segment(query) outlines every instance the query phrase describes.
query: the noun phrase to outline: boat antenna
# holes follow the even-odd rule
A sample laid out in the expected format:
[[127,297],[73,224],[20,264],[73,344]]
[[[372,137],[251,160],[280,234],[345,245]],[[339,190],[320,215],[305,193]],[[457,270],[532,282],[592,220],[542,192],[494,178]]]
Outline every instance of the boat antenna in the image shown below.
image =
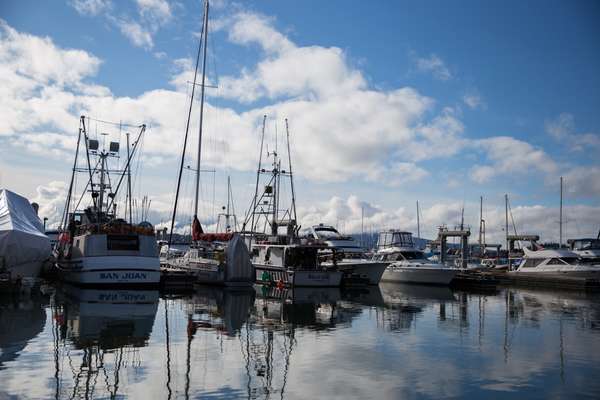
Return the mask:
[[289,167],[289,173],[291,185],[292,197],[292,208],[294,215],[294,220],[297,223],[296,205],[295,196],[293,177],[292,169],[291,156],[290,146],[289,133],[288,119],[286,117],[285,121],[287,140],[288,153]]
[[[186,150],[192,109],[196,85],[200,58],[202,51],[202,36],[199,44],[195,66],[194,78],[192,88],[187,120],[182,153],[179,171],[172,217],[168,245],[171,246],[172,242],[173,232],[176,215],[179,194],[180,190]],[[205,35],[205,22],[203,24],[201,35]],[[207,1],[206,6],[209,5]],[[207,10],[205,9],[205,15]],[[205,17],[203,21],[206,21]]]

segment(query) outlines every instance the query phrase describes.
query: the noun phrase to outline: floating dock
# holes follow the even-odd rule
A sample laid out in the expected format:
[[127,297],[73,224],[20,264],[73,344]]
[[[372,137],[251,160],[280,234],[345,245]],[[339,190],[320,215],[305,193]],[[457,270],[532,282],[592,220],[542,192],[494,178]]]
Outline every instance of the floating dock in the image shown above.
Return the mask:
[[574,276],[563,273],[519,273],[497,272],[492,274],[499,280],[500,284],[504,285],[558,289],[596,291],[600,291],[600,273],[595,273],[583,274]]

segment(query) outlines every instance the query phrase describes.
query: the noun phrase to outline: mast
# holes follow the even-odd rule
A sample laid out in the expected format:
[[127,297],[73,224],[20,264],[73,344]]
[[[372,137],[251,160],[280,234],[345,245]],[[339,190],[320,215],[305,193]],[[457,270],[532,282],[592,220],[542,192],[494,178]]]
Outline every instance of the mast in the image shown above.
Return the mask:
[[229,232],[230,228],[230,197],[231,189],[230,180],[230,176],[228,176],[227,181],[228,188],[227,197],[226,219],[226,232]]
[[[192,88],[185,133],[182,154],[181,158],[179,171],[176,191],[170,230],[169,239],[169,247],[171,246],[174,226],[176,215],[179,194],[181,185],[181,181],[183,170],[189,130],[190,123],[196,84],[198,70],[200,57],[202,49],[202,40],[200,40],[195,67],[194,80],[193,78]],[[202,31],[204,34],[204,25]]]
[[480,248],[482,244],[482,240],[483,222],[483,217],[482,213],[483,205],[483,198],[484,197],[480,196],[480,212],[479,231],[479,238],[478,240]]
[[508,231],[508,194],[505,194],[505,228],[506,242],[506,246],[507,252],[509,252],[509,248]]
[[200,182],[200,172],[201,152],[202,144],[203,122],[204,101],[205,93],[206,65],[207,47],[208,23],[209,1],[205,0],[205,6],[203,28],[203,38],[204,42],[203,47],[203,51],[202,74],[200,104],[200,118],[198,148],[196,171],[196,186],[195,190],[194,215],[198,215],[199,186]]
[[[69,189],[65,206],[64,215],[63,221],[61,221],[61,230],[66,229],[68,225],[68,220],[69,208],[71,200],[74,181],[77,164],[77,161],[79,150],[82,133],[82,128],[80,125],[76,148],[76,152],[74,160],[71,179]],[[81,120],[83,124],[83,117],[82,115]]]
[[559,248],[562,248],[563,240],[563,178],[561,175],[560,180],[560,202],[559,223]]
[[285,121],[287,140],[288,153],[289,167],[289,172],[291,184],[292,200],[292,208],[294,216],[294,219],[297,223],[297,220],[295,194],[292,169],[291,156],[290,148],[289,133],[288,119],[286,117]]
[[[265,128],[266,120],[267,116],[264,114],[263,119],[261,138],[261,142],[259,156],[259,160],[257,172],[255,191],[255,195],[253,201],[251,212],[251,225],[250,230],[251,228],[250,242],[248,247],[250,248],[251,242],[254,234],[255,210],[257,205],[258,195],[258,188],[260,177],[262,162],[262,158],[264,142]],[[243,231],[245,229],[245,222]]]
[[417,213],[417,237],[420,238],[421,238],[420,231],[420,222],[419,203],[417,199],[416,203]]
[[[131,224],[133,223],[132,216],[132,208],[131,201],[132,203],[131,190],[131,167],[129,163],[128,164],[127,172],[128,176],[128,195],[129,217],[129,223]],[[127,131],[126,136],[127,150],[127,154],[128,160],[130,157],[130,147],[129,134]]]
[[365,205],[361,206],[361,247],[364,248],[364,206]]

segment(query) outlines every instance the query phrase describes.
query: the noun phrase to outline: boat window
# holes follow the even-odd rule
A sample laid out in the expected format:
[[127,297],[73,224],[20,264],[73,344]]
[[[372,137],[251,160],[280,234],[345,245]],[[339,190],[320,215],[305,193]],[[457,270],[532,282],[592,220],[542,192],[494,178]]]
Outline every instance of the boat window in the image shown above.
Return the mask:
[[405,259],[410,260],[416,260],[423,259],[423,253],[419,251],[406,251],[402,252],[402,256],[403,255]]
[[565,263],[563,261],[558,258],[553,258],[546,264],[551,265],[561,265]]
[[315,231],[319,238],[326,239],[340,238],[341,236],[335,229],[331,228],[316,228]]
[[139,240],[138,236],[130,235],[107,235],[107,250],[132,251],[139,251]]
[[533,259],[529,258],[531,259],[527,259],[523,265],[523,268],[532,268],[537,267],[540,263],[544,261],[544,259]]

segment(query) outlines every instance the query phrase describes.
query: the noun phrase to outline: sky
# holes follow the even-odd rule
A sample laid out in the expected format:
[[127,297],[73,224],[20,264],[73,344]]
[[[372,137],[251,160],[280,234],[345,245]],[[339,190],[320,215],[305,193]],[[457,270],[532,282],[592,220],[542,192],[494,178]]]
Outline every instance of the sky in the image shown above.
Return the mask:
[[[594,1],[464,2],[453,4],[441,1],[358,2],[216,1],[210,2],[207,74],[207,94],[203,134],[202,169],[216,171],[202,173],[201,221],[214,230],[220,207],[226,203],[227,176],[231,176],[236,212],[241,221],[254,193],[263,114],[267,116],[265,135],[270,151],[277,147],[285,161],[285,122],[288,118],[299,220],[303,228],[323,221],[347,233],[396,228],[417,232],[416,204],[419,200],[421,236],[434,238],[439,225],[458,225],[464,208],[464,219],[477,238],[481,195],[488,242],[503,240],[505,220],[504,194],[510,196],[511,231],[540,234],[545,241],[559,240],[560,175],[564,177],[564,237],[596,236],[600,227],[600,71],[600,5]],[[134,194],[139,202],[145,195],[152,200],[148,219],[161,227],[170,219],[188,108],[203,10],[201,1],[133,0],[78,0],[43,2],[6,1],[0,4],[0,186],[17,192],[39,203],[50,225],[59,221],[72,166],[80,115],[132,125],[146,124],[140,163],[136,164]],[[191,213],[192,179],[189,171],[184,176],[178,227],[184,229]],[[199,108],[195,101],[186,165],[195,165]],[[93,136],[109,131],[111,140],[124,141],[123,132],[96,122],[89,126]]]

